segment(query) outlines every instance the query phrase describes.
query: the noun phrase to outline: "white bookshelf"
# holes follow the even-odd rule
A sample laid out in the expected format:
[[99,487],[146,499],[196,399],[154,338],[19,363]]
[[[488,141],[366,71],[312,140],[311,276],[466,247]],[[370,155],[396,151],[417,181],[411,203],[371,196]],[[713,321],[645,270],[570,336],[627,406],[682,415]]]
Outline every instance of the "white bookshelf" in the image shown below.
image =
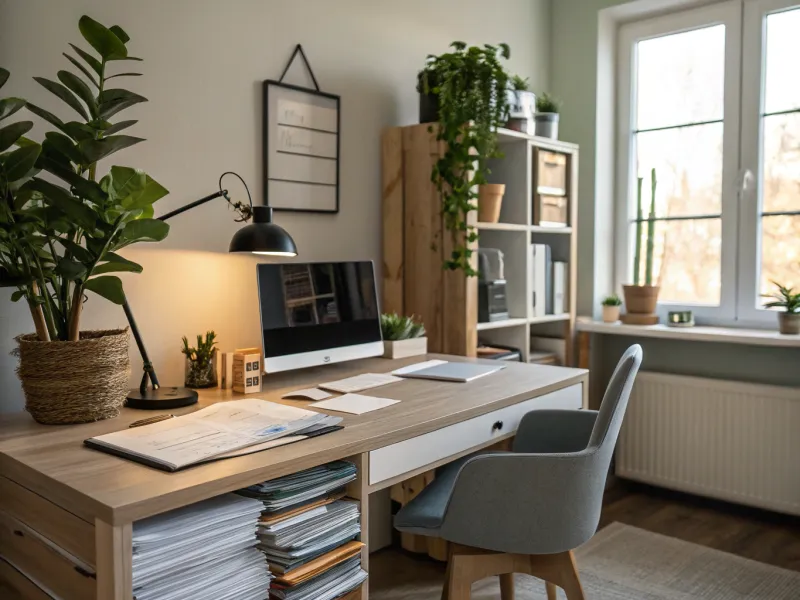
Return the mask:
[[[526,363],[531,357],[530,335],[563,338],[568,365],[574,363],[575,284],[576,280],[577,188],[578,146],[570,143],[532,136],[509,130],[498,130],[498,138],[504,157],[491,161],[489,182],[506,184],[499,223],[477,223],[480,238],[478,244],[481,248],[497,248],[504,253],[508,305],[510,318],[506,320],[477,324],[479,342],[520,348]],[[566,193],[568,204],[569,224],[565,227],[550,227],[534,225],[533,206],[534,202],[537,153],[540,149],[566,155]],[[551,248],[552,260],[568,262],[566,313],[533,317],[533,284],[530,274],[533,268],[530,246],[535,243],[548,244]],[[542,193],[553,193],[547,186],[539,186]]]

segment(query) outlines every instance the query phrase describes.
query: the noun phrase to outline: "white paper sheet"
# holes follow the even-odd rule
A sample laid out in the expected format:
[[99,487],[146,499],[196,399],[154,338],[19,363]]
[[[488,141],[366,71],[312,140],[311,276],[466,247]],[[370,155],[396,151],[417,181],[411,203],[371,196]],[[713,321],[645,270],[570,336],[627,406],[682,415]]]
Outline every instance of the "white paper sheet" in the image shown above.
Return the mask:
[[401,381],[402,379],[389,374],[381,373],[366,373],[360,375],[335,381],[319,384],[318,387],[340,393],[353,393]]
[[369,412],[381,409],[400,402],[397,400],[377,397],[373,397],[357,394],[346,394],[335,398],[315,403],[311,405],[312,407],[359,415]]

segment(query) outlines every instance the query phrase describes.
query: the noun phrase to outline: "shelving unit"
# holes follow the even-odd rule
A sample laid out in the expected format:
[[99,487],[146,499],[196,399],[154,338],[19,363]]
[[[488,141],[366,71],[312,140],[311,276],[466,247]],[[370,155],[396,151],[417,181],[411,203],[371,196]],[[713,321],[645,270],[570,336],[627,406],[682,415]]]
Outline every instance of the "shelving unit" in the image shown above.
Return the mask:
[[[475,248],[497,248],[504,254],[509,320],[477,323],[477,278],[465,278],[462,272],[443,272],[442,263],[449,252],[450,234],[443,227],[439,195],[430,179],[431,168],[445,149],[425,124],[384,130],[382,142],[383,176],[383,310],[419,316],[427,327],[430,351],[474,356],[478,342],[519,348],[525,361],[531,358],[531,335],[563,338],[565,362],[573,364],[576,299],[577,199],[578,146],[508,130],[498,130],[498,140],[504,157],[492,160],[490,182],[506,184],[499,223],[472,222],[480,234]],[[553,260],[567,263],[565,313],[534,317],[531,244],[548,244]],[[539,225],[533,210],[537,193],[567,203],[566,226]],[[538,185],[541,153],[553,153],[563,170],[563,185]],[[473,257],[477,265],[477,251]]]

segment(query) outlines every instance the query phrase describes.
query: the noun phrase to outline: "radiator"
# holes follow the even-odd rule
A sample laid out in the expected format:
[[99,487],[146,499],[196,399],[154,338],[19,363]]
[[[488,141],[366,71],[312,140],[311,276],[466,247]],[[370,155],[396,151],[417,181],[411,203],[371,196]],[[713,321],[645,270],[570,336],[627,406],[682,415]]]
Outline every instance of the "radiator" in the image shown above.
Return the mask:
[[800,389],[644,372],[640,372],[636,381],[622,428],[616,455],[616,474],[621,477],[663,487],[800,516]]

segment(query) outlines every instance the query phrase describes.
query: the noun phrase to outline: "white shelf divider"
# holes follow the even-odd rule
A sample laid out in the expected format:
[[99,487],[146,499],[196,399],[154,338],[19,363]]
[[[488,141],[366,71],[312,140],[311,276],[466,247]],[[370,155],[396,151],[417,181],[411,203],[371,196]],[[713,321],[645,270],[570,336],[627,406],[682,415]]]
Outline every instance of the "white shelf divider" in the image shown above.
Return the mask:
[[479,322],[477,325],[477,330],[482,331],[527,325],[529,319],[523,318],[510,318],[502,321],[484,322]]

